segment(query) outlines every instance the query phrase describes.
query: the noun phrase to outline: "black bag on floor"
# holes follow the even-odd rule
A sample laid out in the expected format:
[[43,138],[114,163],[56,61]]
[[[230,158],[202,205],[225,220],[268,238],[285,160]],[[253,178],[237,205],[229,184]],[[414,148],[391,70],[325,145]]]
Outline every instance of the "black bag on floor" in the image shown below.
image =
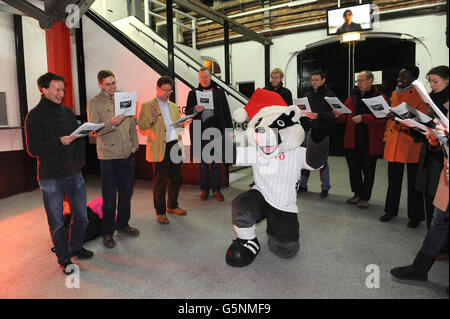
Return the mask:
[[[102,224],[99,215],[92,211],[92,210],[88,205],[87,209],[87,213],[88,223],[85,236],[84,242],[87,242],[96,238],[100,236],[102,231]],[[70,226],[72,215],[73,214],[69,213],[64,215],[64,226],[67,240],[69,238]],[[55,247],[51,248],[52,252],[55,252],[54,248]]]
[[92,210],[88,205],[87,210],[87,215],[89,222],[86,231],[85,240],[83,241],[87,242],[96,238],[100,236],[102,232],[102,223],[100,218],[99,215],[92,211]]

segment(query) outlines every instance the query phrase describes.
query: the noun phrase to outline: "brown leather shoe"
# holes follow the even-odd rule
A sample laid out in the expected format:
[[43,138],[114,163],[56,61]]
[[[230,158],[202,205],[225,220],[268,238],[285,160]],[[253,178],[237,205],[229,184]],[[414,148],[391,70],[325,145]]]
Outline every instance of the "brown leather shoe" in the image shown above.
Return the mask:
[[356,195],[351,198],[347,199],[347,203],[352,204],[358,204],[360,200],[360,197]]
[[166,215],[164,214],[162,215],[157,215],[157,219],[159,223],[164,224],[168,224],[169,222],[169,221]]
[[184,209],[182,209],[178,207],[174,209],[169,209],[168,207],[167,211],[169,214],[182,215],[186,215],[187,213],[188,212]]
[[368,201],[364,200],[361,199],[358,203],[358,207],[361,208],[365,209],[369,207]]
[[201,196],[201,200],[203,201],[207,200],[209,195],[209,191],[202,191]]
[[118,230],[118,233],[125,233],[131,236],[138,236],[140,232],[139,231],[138,229],[128,226],[127,225],[124,229],[120,230]]
[[222,193],[219,191],[218,192],[214,192],[214,194],[215,198],[219,201],[224,201],[224,197]]
[[107,235],[103,236],[103,243],[105,247],[110,248],[114,248],[115,246],[115,242],[113,238],[113,235]]

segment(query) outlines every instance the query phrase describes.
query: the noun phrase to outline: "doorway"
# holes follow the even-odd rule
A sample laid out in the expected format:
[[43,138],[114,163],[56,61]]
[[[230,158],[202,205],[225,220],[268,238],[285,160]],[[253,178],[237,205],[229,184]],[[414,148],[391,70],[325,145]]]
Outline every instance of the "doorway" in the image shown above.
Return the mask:
[[[396,81],[397,75],[402,66],[406,64],[415,64],[416,59],[415,54],[415,42],[408,40],[385,38],[369,38],[364,41],[359,41],[351,43],[345,43],[335,42],[304,50],[297,56],[298,80],[297,92],[298,97],[302,97],[310,88],[311,74],[314,70],[321,69],[327,74],[327,85],[343,103],[346,100],[349,94],[354,88],[354,74],[363,70],[382,71],[381,82],[377,87],[389,98],[396,85]],[[336,125],[330,137],[330,155],[344,155],[343,144],[345,127],[342,125]]]

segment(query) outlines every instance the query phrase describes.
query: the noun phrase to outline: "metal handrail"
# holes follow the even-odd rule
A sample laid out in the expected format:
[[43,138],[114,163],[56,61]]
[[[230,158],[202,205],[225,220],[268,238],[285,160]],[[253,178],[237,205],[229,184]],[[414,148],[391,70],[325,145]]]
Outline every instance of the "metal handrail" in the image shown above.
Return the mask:
[[[242,93],[237,91],[232,88],[221,79],[216,76],[212,73],[212,77],[215,83],[216,83],[230,95],[237,99],[240,103],[247,104],[248,100]],[[177,55],[174,51],[174,56],[186,64],[193,69],[198,72],[203,65],[197,61],[193,59],[186,53],[182,50],[176,46],[173,48],[184,55],[184,57]],[[143,30],[142,30],[137,26],[130,22],[129,24],[137,30],[137,31],[142,33],[152,41],[156,43],[165,49],[167,49],[167,43],[162,43],[156,39],[152,37]],[[187,57],[190,61],[186,61]]]
[[[173,23],[180,26],[188,29],[191,30],[192,38],[192,48],[196,49],[196,18],[188,14],[177,9],[173,8],[173,11],[178,14],[182,15],[187,18],[191,19],[191,26],[188,26],[182,23],[175,21],[173,21]],[[150,26],[149,20],[150,22],[149,15],[151,15],[157,17],[167,22],[167,18],[163,16],[151,11],[149,6],[149,2],[156,4],[162,7],[163,8],[167,8],[166,4],[160,2],[156,0],[144,0],[144,23],[148,26]]]

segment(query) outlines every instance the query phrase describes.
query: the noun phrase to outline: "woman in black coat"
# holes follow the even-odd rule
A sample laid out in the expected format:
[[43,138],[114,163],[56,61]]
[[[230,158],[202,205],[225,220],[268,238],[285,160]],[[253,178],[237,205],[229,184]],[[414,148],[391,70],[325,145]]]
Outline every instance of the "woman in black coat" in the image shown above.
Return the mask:
[[[430,226],[434,208],[433,201],[439,181],[440,174],[443,166],[443,161],[444,155],[440,146],[434,146],[427,142],[423,144],[419,160],[419,165],[416,178],[415,188],[424,195],[425,201],[427,228],[431,227]],[[438,108],[445,114],[448,112],[449,90],[448,86],[449,80],[449,68],[446,66],[439,66],[430,70],[427,75],[432,91],[429,95]],[[443,105],[447,102],[447,108]]]

